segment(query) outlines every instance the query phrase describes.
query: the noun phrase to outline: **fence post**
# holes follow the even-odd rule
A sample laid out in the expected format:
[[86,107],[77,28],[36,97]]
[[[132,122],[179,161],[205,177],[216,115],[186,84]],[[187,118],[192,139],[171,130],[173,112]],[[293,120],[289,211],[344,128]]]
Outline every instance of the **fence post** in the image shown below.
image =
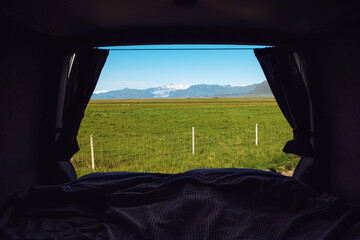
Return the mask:
[[258,124],[256,124],[255,129],[255,144],[258,145]]
[[196,128],[192,127],[192,154],[195,155],[195,129]]
[[93,135],[90,135],[90,141],[91,153],[92,169],[93,170],[95,169],[95,165],[94,152],[93,139]]

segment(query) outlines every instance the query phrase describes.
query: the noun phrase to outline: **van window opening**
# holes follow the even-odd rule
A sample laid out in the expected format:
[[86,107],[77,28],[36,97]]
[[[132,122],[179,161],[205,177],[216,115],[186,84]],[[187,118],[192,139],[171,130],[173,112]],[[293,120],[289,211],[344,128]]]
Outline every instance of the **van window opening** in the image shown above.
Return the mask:
[[110,53],[84,117],[78,135],[80,150],[71,160],[79,176],[94,172],[124,171],[170,173],[177,173],[200,168],[249,168],[276,171],[290,176],[300,157],[282,152],[283,145],[293,136],[291,128],[282,114],[274,98],[252,50],[263,46],[213,45],[146,45],[144,46],[127,46],[107,47]]

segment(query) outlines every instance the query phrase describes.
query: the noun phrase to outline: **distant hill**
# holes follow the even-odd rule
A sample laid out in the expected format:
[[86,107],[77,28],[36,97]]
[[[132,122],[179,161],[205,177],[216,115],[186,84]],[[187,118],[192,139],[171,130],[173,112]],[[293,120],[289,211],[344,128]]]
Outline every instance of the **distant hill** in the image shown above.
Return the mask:
[[248,94],[242,97],[274,97],[267,81],[263,81],[263,82],[259,84]]
[[166,87],[150,88],[141,90],[137,89],[133,89],[125,88],[125,89],[106,92],[99,93],[95,93],[92,95],[92,99],[122,99],[135,98],[139,99],[158,98],[190,98],[213,97],[225,97],[240,96],[248,94],[255,90],[259,84],[254,84],[246,86],[232,86],[228,85],[224,86],[220,85],[201,84],[197,85],[191,85],[185,86],[183,85],[179,87],[172,85],[164,86]]
[[185,98],[189,97],[193,98],[206,97],[227,97],[243,95],[247,94],[254,90],[258,84],[254,84],[246,86],[239,87],[235,87],[228,85],[224,86],[218,85],[213,85],[202,84],[198,85],[193,85],[186,89],[182,90],[175,91],[170,93],[169,98]]
[[124,99],[135,98],[140,99],[153,98],[154,96],[153,92],[157,90],[155,88],[151,88],[143,90],[124,88],[126,89],[111,91],[103,93],[97,93],[99,94],[94,93],[91,98],[94,99]]

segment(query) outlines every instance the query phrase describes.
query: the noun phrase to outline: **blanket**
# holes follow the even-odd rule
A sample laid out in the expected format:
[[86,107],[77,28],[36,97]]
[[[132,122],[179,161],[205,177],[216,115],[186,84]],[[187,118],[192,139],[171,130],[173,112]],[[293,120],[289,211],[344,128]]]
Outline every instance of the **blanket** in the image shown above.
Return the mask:
[[330,239],[360,239],[360,215],[357,208],[346,203],[338,198],[325,193],[320,193],[290,177],[286,177],[276,173],[246,169],[204,169],[175,174],[136,173],[130,172],[96,173],[85,176],[72,183],[48,186],[38,186],[16,196],[0,221],[0,239],[72,239],[76,240],[109,239],[214,239],[260,240],[295,239],[313,240]]

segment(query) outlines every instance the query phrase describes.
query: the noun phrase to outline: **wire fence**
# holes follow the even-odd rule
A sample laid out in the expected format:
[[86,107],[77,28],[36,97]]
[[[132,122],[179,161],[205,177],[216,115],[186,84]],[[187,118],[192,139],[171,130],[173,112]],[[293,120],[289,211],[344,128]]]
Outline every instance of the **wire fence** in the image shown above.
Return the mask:
[[116,134],[108,136],[102,136],[92,135],[93,143],[91,148],[90,139],[79,141],[80,151],[73,157],[72,161],[76,167],[92,169],[110,169],[138,171],[148,171],[173,172],[182,169],[222,167],[247,167],[256,168],[269,158],[273,159],[276,154],[281,154],[281,150],[287,140],[291,139],[291,133],[288,128],[276,128],[270,125],[266,126],[258,126],[257,124],[245,128],[215,129],[208,131],[204,131],[199,127],[186,131],[177,131],[158,134],[154,134],[142,135],[137,133],[122,135]]

